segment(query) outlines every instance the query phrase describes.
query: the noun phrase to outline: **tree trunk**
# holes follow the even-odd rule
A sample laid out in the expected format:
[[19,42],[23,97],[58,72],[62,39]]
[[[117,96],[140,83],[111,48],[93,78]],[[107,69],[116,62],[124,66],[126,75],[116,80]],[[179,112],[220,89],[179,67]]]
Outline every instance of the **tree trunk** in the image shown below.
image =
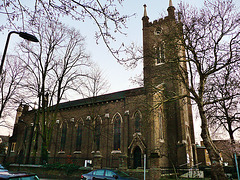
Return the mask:
[[46,140],[45,143],[43,139],[41,150],[41,164],[44,164],[48,163],[48,152]]
[[200,105],[198,105],[199,113],[201,118],[202,124],[201,130],[202,128],[201,136],[203,140],[203,142],[208,152],[210,160],[211,160],[211,179],[214,180],[223,180],[227,179],[226,175],[225,175],[223,167],[220,161],[221,158],[220,157],[219,151],[215,145],[212,141],[210,135],[208,127],[208,125],[206,117],[204,113],[203,107]]
[[227,120],[228,124],[227,122],[228,127],[228,131],[230,138],[231,144],[235,144],[235,140],[233,134],[234,133],[232,127],[232,123],[231,118],[227,118]]

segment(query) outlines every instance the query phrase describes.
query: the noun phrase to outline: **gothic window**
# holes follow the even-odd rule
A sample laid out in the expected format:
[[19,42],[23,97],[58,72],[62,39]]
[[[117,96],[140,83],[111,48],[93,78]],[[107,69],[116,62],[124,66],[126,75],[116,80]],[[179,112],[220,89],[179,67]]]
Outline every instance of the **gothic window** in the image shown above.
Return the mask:
[[157,65],[161,64],[165,62],[165,53],[164,44],[162,43],[160,44],[156,47],[154,47],[155,51],[155,59],[156,65]]
[[65,149],[66,140],[67,130],[67,123],[63,123],[62,127],[61,142],[60,147],[60,151],[64,151]]
[[16,142],[13,142],[11,146],[11,152],[15,152]]
[[80,122],[76,128],[76,151],[81,151],[82,139],[82,125]]
[[100,150],[100,135],[101,131],[100,133],[101,129],[100,130],[101,126],[101,119],[99,117],[96,119],[95,126],[95,137],[96,149],[97,151]]
[[136,112],[134,117],[135,119],[135,132],[140,132],[141,126],[141,119],[140,112]]
[[119,114],[117,114],[114,118],[114,150],[120,150],[120,145],[121,141],[120,143],[121,133],[121,118]]

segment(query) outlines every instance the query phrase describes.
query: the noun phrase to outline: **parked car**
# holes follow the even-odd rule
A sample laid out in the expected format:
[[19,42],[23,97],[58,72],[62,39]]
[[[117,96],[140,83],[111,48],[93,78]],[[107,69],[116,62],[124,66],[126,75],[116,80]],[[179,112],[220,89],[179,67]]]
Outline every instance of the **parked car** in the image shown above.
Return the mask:
[[39,180],[38,176],[36,174],[32,174],[24,172],[15,172],[7,171],[3,171],[1,172],[0,170],[0,180],[9,180],[7,179],[16,180]]
[[102,179],[107,180],[117,180],[115,179],[122,180],[138,180],[135,178],[131,177],[127,174],[124,172],[118,170],[104,169],[97,169],[99,170],[95,170],[90,172],[86,174],[83,174],[81,177],[82,180],[98,180]]

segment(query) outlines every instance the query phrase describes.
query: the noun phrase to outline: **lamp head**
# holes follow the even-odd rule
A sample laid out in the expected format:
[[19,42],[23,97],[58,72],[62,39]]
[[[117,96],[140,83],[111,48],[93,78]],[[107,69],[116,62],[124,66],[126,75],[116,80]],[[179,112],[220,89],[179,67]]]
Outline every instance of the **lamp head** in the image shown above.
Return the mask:
[[33,35],[29,34],[25,32],[21,32],[17,33],[20,34],[18,35],[24,39],[34,42],[39,42],[39,40]]

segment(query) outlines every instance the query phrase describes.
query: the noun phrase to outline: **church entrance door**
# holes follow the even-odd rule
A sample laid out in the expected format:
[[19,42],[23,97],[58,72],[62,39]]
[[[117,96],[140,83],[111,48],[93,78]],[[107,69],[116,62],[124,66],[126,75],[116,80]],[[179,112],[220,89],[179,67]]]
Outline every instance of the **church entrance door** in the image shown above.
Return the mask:
[[141,158],[141,149],[137,146],[134,151],[133,154],[134,168],[141,167],[142,167]]

